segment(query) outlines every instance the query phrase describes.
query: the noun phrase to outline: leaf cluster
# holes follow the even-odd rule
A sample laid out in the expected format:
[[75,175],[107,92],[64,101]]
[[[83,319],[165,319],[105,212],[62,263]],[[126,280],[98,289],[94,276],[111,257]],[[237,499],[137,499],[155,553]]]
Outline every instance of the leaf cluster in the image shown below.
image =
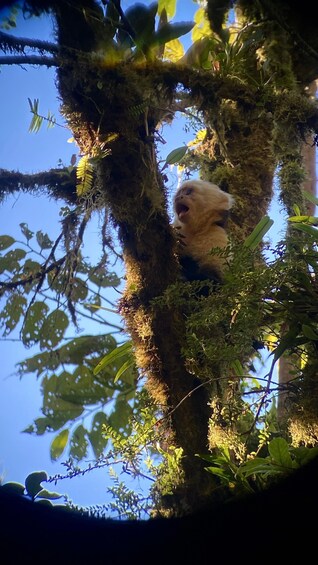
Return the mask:
[[[51,500],[61,499],[63,495],[43,488],[42,483],[48,481],[48,474],[44,471],[36,471],[27,476],[24,484],[13,482],[8,482],[0,485],[0,488],[11,494],[24,496],[30,499],[34,502],[47,505],[52,505]],[[66,508],[63,504],[60,508]]]
[[244,463],[239,466],[234,463],[230,455],[230,451],[225,449],[217,455],[207,455],[202,458],[211,464],[205,468],[208,472],[219,477],[222,483],[229,487],[234,495],[238,495],[253,493],[266,488],[271,484],[281,479],[307,463],[318,455],[318,448],[311,448],[305,447],[295,448],[291,447],[285,439],[281,437],[275,437],[267,442],[265,454],[262,457],[252,456]]

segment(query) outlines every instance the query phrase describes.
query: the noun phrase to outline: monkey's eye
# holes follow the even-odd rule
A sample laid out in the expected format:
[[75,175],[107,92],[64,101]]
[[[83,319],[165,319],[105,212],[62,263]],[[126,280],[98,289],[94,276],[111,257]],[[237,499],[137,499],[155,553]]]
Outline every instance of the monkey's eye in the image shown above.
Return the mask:
[[186,195],[190,195],[193,191],[194,190],[190,187],[187,187],[183,189],[183,193]]

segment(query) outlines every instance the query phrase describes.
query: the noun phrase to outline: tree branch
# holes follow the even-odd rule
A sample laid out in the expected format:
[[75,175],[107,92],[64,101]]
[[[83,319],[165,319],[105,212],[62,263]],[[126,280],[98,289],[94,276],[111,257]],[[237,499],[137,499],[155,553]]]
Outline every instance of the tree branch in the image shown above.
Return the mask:
[[58,63],[57,59],[52,57],[36,56],[16,55],[18,56],[8,56],[0,57],[0,65],[23,65],[27,64],[34,65],[51,67],[52,66],[58,66]]
[[[55,269],[59,269],[64,262],[67,258],[67,254],[53,263],[46,267],[44,266],[36,273],[32,274],[25,278],[12,281],[4,282],[0,282],[0,288],[3,292],[17,288],[20,286],[24,286],[28,284],[32,283],[39,279],[39,285],[42,285],[44,279],[46,275],[50,272]],[[37,287],[36,294],[37,293],[39,289]]]
[[72,204],[76,203],[77,199],[76,192],[76,173],[74,168],[71,172],[67,168],[62,169],[53,169],[46,171],[33,174],[28,174],[0,169],[0,202],[7,196],[17,192],[36,193],[42,193],[47,192],[56,199],[60,199]]
[[58,49],[57,45],[49,42],[24,38],[14,37],[10,35],[0,31],[0,49],[5,52],[15,53],[24,53],[24,50],[26,47],[40,51],[40,53],[50,52],[51,53],[58,54]]

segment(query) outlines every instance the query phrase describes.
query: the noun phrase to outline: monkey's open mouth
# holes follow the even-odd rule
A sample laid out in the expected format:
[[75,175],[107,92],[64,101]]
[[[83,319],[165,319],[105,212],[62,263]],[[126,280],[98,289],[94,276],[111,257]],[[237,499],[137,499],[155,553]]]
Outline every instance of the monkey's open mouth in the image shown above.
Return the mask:
[[184,204],[180,203],[176,203],[176,212],[179,219],[180,221],[185,214],[189,211],[189,207]]

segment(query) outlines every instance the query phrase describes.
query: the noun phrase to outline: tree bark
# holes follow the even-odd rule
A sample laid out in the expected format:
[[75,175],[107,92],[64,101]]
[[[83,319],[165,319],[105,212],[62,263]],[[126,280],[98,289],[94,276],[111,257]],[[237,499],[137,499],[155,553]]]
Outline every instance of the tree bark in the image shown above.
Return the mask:
[[[284,354],[279,360],[278,365],[278,379],[281,390],[278,396],[277,411],[277,417],[280,422],[284,422],[288,411],[288,384],[294,377],[293,371],[299,362],[296,355],[288,355]],[[302,147],[302,154],[303,164],[307,177],[302,186],[303,190],[308,192],[314,196],[316,196],[317,177],[316,166],[316,146],[312,143],[312,139],[309,137]],[[310,97],[315,98],[317,91],[317,81],[312,81],[308,88],[308,93]],[[305,199],[306,209],[306,213],[309,215],[314,216],[316,206],[311,202]],[[288,324],[287,323],[281,333],[285,334],[288,328]]]

